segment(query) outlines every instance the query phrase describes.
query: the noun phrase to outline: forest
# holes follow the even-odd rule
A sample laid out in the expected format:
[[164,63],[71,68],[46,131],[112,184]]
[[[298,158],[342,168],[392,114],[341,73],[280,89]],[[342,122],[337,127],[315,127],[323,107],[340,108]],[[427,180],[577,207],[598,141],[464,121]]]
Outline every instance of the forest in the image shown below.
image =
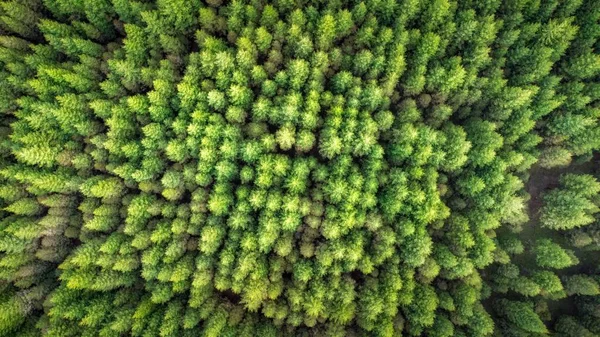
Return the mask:
[[0,0],[0,337],[188,337],[367,336],[486,337],[600,337],[600,0]]

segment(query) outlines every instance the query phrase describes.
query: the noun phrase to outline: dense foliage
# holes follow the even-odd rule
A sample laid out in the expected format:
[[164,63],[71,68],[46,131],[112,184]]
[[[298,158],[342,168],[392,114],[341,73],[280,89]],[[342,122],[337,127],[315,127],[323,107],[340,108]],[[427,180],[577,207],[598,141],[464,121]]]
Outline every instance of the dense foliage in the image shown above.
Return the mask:
[[[0,336],[347,336],[540,336],[556,332],[569,336],[600,335],[599,265],[600,229],[596,221],[600,183],[590,174],[565,174],[557,187],[544,193],[540,215],[529,221],[525,187],[531,166],[556,167],[589,160],[600,146],[600,5],[597,0],[424,1],[412,0],[293,1],[289,0],[3,0],[0,9]],[[554,318],[547,302],[566,300],[576,309]],[[529,225],[543,230],[532,239],[521,235]]]

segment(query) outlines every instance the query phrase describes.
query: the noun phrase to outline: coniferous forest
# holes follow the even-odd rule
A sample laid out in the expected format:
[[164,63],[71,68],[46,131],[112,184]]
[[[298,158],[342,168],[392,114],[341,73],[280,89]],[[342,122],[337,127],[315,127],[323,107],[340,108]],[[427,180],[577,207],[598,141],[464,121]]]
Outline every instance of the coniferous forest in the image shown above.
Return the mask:
[[600,0],[1,0],[0,5],[0,336],[273,337],[277,336],[582,337],[600,336],[600,212],[600,75]]

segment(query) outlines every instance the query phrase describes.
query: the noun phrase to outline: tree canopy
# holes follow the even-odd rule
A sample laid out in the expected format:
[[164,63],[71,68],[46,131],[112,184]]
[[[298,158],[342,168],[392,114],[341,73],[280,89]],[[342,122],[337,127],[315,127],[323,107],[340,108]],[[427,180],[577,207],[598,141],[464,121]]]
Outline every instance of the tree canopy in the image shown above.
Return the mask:
[[[537,336],[557,332],[575,335],[598,334],[599,269],[573,272],[568,268],[591,261],[578,252],[598,251],[600,234],[595,217],[600,184],[592,174],[565,174],[556,188],[545,191],[537,225],[548,233],[560,230],[566,241],[543,236],[530,242],[518,236],[523,226],[530,226],[525,186],[534,163],[549,168],[588,161],[600,147],[600,7],[595,0],[542,1],[368,0],[299,1],[279,0],[0,0],[0,336],[411,336]],[[545,301],[569,298],[578,311],[553,321],[546,319]]]

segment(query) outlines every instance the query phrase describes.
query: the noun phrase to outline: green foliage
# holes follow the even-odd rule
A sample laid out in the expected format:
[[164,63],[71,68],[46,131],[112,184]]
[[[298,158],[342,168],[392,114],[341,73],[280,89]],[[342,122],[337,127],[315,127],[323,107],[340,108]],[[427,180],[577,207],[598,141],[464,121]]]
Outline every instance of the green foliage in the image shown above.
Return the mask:
[[587,275],[581,274],[566,277],[564,283],[565,281],[565,289],[568,294],[586,295],[591,296],[600,294],[600,288],[597,281],[592,277]]
[[515,301],[511,301],[503,299],[497,303],[497,310],[498,314],[505,317],[512,324],[523,331],[530,333],[547,333],[547,328],[539,317],[534,311],[531,303]]
[[533,276],[533,280],[539,285],[543,292],[550,294],[559,292],[563,290],[563,286],[558,276],[552,272],[548,271],[537,271]]
[[[518,231],[528,226],[526,172],[536,161],[548,168],[581,161],[600,148],[598,28],[600,9],[593,0],[557,1],[385,1],[196,0],[0,0],[0,335],[5,336],[333,336],[540,336],[550,331],[541,320],[548,311],[539,299],[559,299],[568,295],[597,298],[598,280],[586,274],[556,274],[548,270],[588,264],[588,255],[566,249],[564,242],[543,237],[520,239]],[[570,243],[587,253],[599,247],[600,235],[594,222],[600,185],[591,175],[566,174],[558,187],[545,194],[539,218],[544,231],[567,230]],[[581,309],[581,322],[563,316],[554,329],[565,334],[600,333],[589,322],[597,311]],[[497,303],[492,316],[488,303]]]
[[12,297],[8,294],[4,295],[3,293],[2,303],[0,306],[0,336],[10,336],[25,319],[27,312],[27,305],[20,300],[17,294],[12,294]]
[[572,255],[567,250],[563,249],[560,245],[555,243],[548,239],[542,239],[537,241],[535,246],[536,262],[538,266],[545,268],[552,268],[559,269],[568,267],[577,263],[573,260]]
[[565,336],[571,336],[592,337],[597,335],[593,333],[580,324],[575,317],[569,316],[561,316],[555,325],[555,330]]
[[561,177],[561,187],[552,190],[544,195],[544,205],[540,211],[541,212],[540,221],[542,225],[551,229],[565,230],[588,225],[594,221],[593,214],[598,212],[598,208],[593,199],[600,189],[600,183],[593,176],[587,175],[580,175],[568,174]]

